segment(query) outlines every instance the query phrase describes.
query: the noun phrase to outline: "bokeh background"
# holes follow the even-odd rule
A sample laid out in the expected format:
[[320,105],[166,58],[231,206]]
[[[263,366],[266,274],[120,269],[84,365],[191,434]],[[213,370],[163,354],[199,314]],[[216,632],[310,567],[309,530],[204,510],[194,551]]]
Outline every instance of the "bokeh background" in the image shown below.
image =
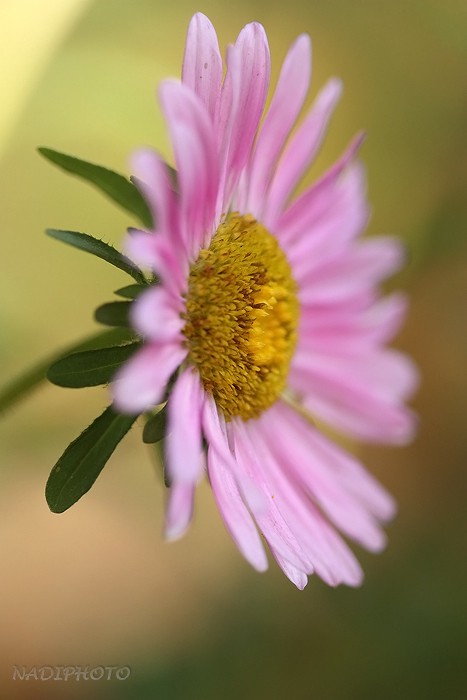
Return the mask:
[[[127,281],[121,272],[43,236],[46,226],[87,231],[119,246],[129,220],[92,189],[60,173],[38,156],[34,148],[42,144],[127,172],[127,155],[137,145],[152,144],[170,158],[167,136],[154,95],[160,78],[179,75],[187,22],[195,10],[210,15],[224,48],[247,21],[260,20],[269,34],[275,79],[289,43],[304,30],[312,35],[314,58],[312,96],[330,75],[341,75],[347,89],[313,173],[329,165],[356,131],[365,127],[369,136],[361,154],[369,172],[369,193],[374,212],[368,233],[398,233],[409,248],[409,265],[390,285],[406,288],[412,299],[411,314],[397,345],[414,355],[424,380],[414,403],[422,421],[417,441],[405,449],[352,446],[373,472],[396,495],[401,511],[389,530],[389,548],[378,558],[359,552],[367,577],[361,590],[329,589],[315,579],[300,593],[274,567],[262,576],[248,568],[225,532],[206,484],[200,488],[194,525],[183,541],[169,545],[160,538],[165,494],[159,468],[134,429],[118,449],[91,492],[66,514],[52,515],[42,494],[49,470],[68,443],[108,404],[104,388],[77,392],[46,386],[1,419],[0,526],[2,570],[0,600],[0,698],[69,698],[209,700],[224,698],[347,700],[464,700],[467,696],[466,433],[467,397],[467,4],[462,0],[243,0],[233,2],[178,0],[0,0],[0,79],[1,83],[0,140],[1,271],[0,282],[0,385],[58,346],[64,346],[95,329],[91,311]],[[132,677],[124,682],[13,682],[12,665],[130,665]]]

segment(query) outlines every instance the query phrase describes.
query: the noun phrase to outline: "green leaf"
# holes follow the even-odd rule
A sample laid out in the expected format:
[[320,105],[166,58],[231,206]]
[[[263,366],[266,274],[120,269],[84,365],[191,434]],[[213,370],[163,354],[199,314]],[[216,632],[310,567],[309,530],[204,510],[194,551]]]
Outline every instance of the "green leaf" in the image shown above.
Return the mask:
[[129,301],[118,301],[114,302],[109,302],[102,305],[97,308],[94,315],[96,321],[104,325],[126,327],[129,325],[129,312],[133,302]]
[[147,282],[143,273],[133,262],[110,245],[85,233],[63,230],[51,229],[47,229],[46,232],[49,236],[96,256],[102,259],[125,272],[134,278],[138,284],[145,285]]
[[137,298],[143,291],[147,290],[147,285],[132,284],[118,289],[113,293],[124,298],[133,300]]
[[66,349],[52,355],[41,361],[3,388],[0,392],[0,414],[11,408],[16,403],[25,397],[45,380],[49,367],[60,358],[71,353],[105,347],[112,343],[118,344],[133,338],[133,334],[128,329],[117,328],[101,332],[72,345]]
[[153,221],[151,213],[144,199],[135,185],[129,180],[123,176],[106,168],[48,148],[38,147],[39,153],[63,170],[84,180],[95,186],[112,200],[139,219],[146,228],[153,228]]
[[47,373],[47,379],[57,386],[71,388],[81,388],[108,384],[112,379],[115,373],[134,352],[140,347],[140,343],[134,343],[126,345],[110,347],[73,353],[59,360],[51,365]]
[[164,484],[168,489],[172,485],[167,472],[166,465],[165,444],[166,444],[164,439],[150,445],[151,451],[152,456],[157,465],[162,471],[162,473]]
[[167,418],[167,411],[165,405],[159,412],[148,419],[144,427],[142,437],[144,443],[151,444],[159,442],[166,436]]
[[45,492],[48,505],[52,512],[60,513],[66,510],[76,502],[90,489],[118,444],[122,439],[136,420],[137,416],[130,416],[116,413],[110,405],[81,435],[70,444],[53,468],[48,479]]

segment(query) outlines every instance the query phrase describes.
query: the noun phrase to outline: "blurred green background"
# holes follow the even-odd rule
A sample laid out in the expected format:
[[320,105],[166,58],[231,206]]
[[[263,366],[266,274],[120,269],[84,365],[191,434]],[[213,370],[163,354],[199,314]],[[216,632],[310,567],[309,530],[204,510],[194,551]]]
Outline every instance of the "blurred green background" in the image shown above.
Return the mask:
[[[414,403],[422,418],[418,439],[408,449],[355,448],[368,466],[396,496],[401,510],[389,530],[389,548],[378,558],[359,551],[367,576],[362,590],[329,589],[313,578],[302,594],[273,567],[265,576],[249,570],[223,528],[206,484],[200,488],[194,525],[185,540],[168,546],[160,536],[165,493],[158,470],[134,429],[108,464],[92,492],[64,515],[49,514],[42,491],[49,471],[66,445],[108,403],[104,389],[79,392],[46,386],[1,421],[0,526],[2,573],[0,600],[0,698],[83,698],[205,700],[223,698],[323,700],[464,700],[467,696],[467,586],[465,500],[467,388],[467,5],[464,0],[245,0],[235,3],[146,0],[1,0],[2,114],[0,118],[0,197],[2,216],[2,273],[0,277],[0,385],[59,345],[63,346],[93,330],[92,310],[126,281],[122,273],[43,236],[46,226],[87,231],[119,246],[130,220],[92,190],[52,168],[34,152],[42,144],[128,172],[127,156],[136,145],[151,144],[170,157],[168,139],[154,94],[160,78],[179,75],[187,23],[194,11],[203,10],[215,24],[223,49],[245,23],[255,18],[265,25],[270,42],[275,80],[289,43],[301,32],[308,31],[313,39],[314,74],[312,96],[330,75],[342,76],[346,91],[313,174],[328,165],[360,127],[369,133],[362,155],[369,172],[369,192],[374,214],[368,232],[398,233],[408,242],[410,263],[392,284],[406,288],[412,297],[411,314],[397,344],[416,358],[424,379]],[[12,665],[130,665],[132,677],[124,682],[13,682]]]

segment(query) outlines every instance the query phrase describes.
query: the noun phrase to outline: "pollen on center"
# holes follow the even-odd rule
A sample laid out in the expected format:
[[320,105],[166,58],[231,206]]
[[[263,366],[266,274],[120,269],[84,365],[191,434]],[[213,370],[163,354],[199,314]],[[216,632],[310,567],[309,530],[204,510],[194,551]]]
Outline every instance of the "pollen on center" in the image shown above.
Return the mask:
[[285,388],[290,362],[296,345],[299,308],[296,285],[288,262],[275,237],[251,216],[234,213],[228,215],[213,237],[208,249],[202,249],[190,270],[184,317],[185,322],[183,330],[188,348],[188,361],[196,367],[205,390],[211,394],[227,420],[237,416],[245,420],[257,417],[274,403]]

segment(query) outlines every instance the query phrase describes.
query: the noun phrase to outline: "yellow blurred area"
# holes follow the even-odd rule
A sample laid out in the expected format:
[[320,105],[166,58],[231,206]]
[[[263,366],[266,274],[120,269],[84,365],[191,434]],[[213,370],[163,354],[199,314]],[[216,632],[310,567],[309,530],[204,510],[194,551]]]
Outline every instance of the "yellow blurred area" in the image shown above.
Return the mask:
[[0,64],[3,68],[0,74],[0,92],[2,96],[2,108],[0,112],[0,153],[37,80],[70,28],[85,9],[90,0],[64,0],[60,3],[55,0],[18,0],[13,3],[3,1],[1,8],[0,43]]
[[[135,147],[149,143],[171,159],[166,131],[154,93],[161,78],[180,74],[186,28],[191,14],[200,9],[212,18],[224,49],[246,22],[256,19],[264,23],[270,43],[275,81],[288,46],[300,32],[309,32],[313,41],[313,96],[330,75],[343,77],[345,93],[311,177],[329,165],[361,127],[368,131],[362,157],[367,167],[373,215],[368,233],[397,233],[408,243],[408,267],[391,286],[403,286],[412,298],[412,312],[397,344],[416,358],[424,380],[414,405],[422,421],[417,441],[406,449],[358,448],[363,461],[396,496],[401,512],[389,531],[389,549],[377,558],[358,551],[368,577],[362,590],[330,590],[314,579],[301,594],[274,568],[262,576],[250,570],[224,531],[207,484],[200,488],[193,527],[184,540],[168,545],[161,538],[165,491],[157,462],[140,441],[140,425],[122,442],[90,493],[63,515],[50,514],[42,494],[49,471],[65,447],[109,402],[104,388],[76,391],[45,386],[0,421],[0,548],[3,574],[0,590],[0,698],[159,698],[179,700],[289,697],[294,700],[462,700],[467,696],[465,518],[467,301],[467,96],[467,5],[459,0],[306,1],[242,0],[236,3],[146,0],[1,0],[0,44],[2,107],[0,111],[0,185],[2,256],[0,283],[0,386],[38,359],[96,329],[92,310],[127,282],[122,272],[44,236],[46,226],[84,231],[120,246],[126,227],[136,223],[86,185],[57,171],[36,153],[36,146],[48,146],[128,173],[128,156]],[[131,679],[120,683],[13,682],[12,665],[131,665]]]

